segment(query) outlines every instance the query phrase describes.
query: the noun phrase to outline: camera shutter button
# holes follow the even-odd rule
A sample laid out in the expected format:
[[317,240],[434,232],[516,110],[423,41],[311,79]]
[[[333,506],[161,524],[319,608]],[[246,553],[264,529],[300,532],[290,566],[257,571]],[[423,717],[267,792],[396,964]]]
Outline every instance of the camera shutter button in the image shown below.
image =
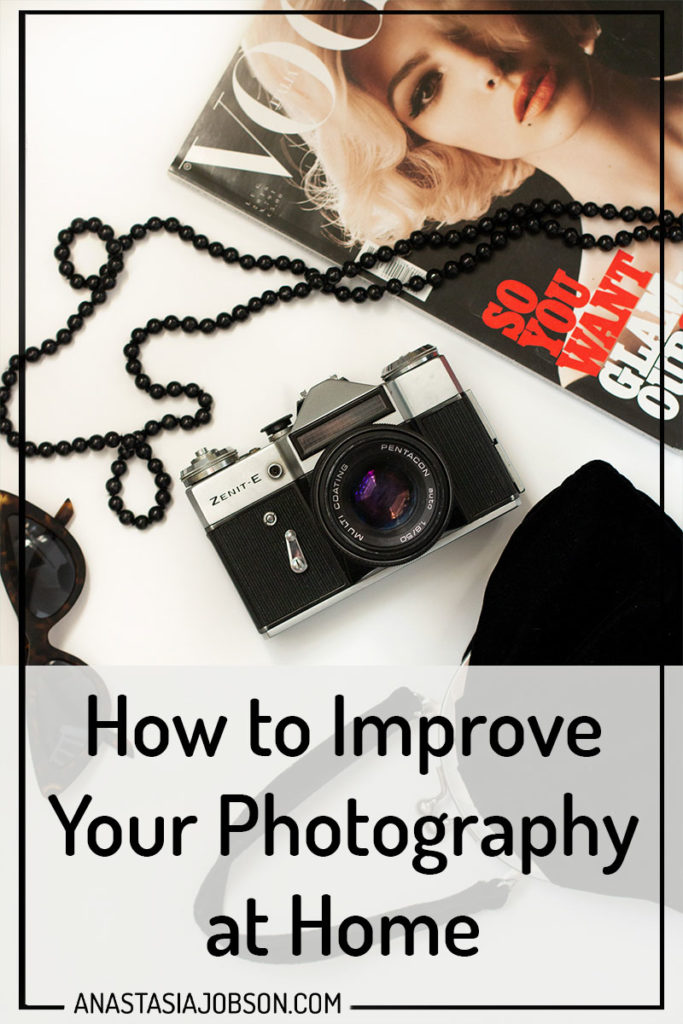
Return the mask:
[[271,439],[276,435],[278,435],[286,430],[290,427],[293,415],[289,414],[263,427],[260,431],[264,433]]

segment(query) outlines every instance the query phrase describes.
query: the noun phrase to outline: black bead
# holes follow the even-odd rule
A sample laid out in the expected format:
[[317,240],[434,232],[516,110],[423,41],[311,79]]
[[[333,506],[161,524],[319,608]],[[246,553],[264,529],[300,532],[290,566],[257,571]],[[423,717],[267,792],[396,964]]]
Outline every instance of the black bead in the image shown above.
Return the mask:
[[208,334],[213,333],[216,329],[216,323],[213,319],[209,318],[203,318],[199,324],[199,328],[200,332],[204,334]]
[[160,506],[156,505],[151,507],[148,512],[148,518],[150,522],[156,522],[161,521],[164,517],[164,510]]
[[658,242],[661,238],[661,225],[655,225],[649,229],[649,234],[651,239]]
[[126,372],[132,375],[136,375],[140,373],[142,368],[141,362],[137,359],[129,359],[126,364]]
[[191,241],[194,237],[194,229],[189,225],[185,225],[180,228],[178,233],[180,238],[184,241]]
[[3,383],[8,387],[12,387],[16,383],[17,379],[17,374],[13,371],[8,370],[4,371],[1,378]]
[[409,254],[411,250],[411,245],[405,240],[403,239],[396,242],[393,247],[394,251],[397,255],[404,256]]
[[147,468],[151,473],[156,474],[163,471],[163,464],[161,460],[155,457],[150,459],[147,464]]
[[[383,245],[377,250],[376,255],[380,262],[389,262],[393,257],[393,250],[387,245]],[[332,270],[337,270],[337,268],[332,268],[328,270],[326,275],[329,279]]]
[[[251,313],[256,313],[260,312],[263,308],[263,303],[260,297],[254,296],[248,300],[248,308]],[[299,288],[299,285],[295,286]]]
[[208,249],[209,245],[209,241],[207,236],[203,234],[197,234],[193,239],[193,245],[196,250],[202,251]]
[[615,240],[618,246],[625,248],[629,246],[632,240],[632,236],[631,232],[625,231],[620,231],[615,235]]
[[249,316],[249,311],[247,307],[241,304],[237,304],[232,310],[231,315],[233,319],[239,322],[244,322]]
[[162,384],[158,383],[152,383],[149,389],[149,393],[151,397],[155,400],[159,400],[166,396],[166,390]]
[[579,241],[579,233],[575,229],[569,228],[564,231],[563,236],[563,240],[564,244],[568,247],[573,247],[577,245]]
[[107,297],[106,293],[103,291],[93,291],[91,298],[92,302],[96,305],[102,304],[106,301]]
[[457,262],[453,260],[449,260],[451,261],[447,261],[443,268],[443,273],[445,277],[449,279],[453,279],[457,277],[460,272]]
[[101,279],[99,275],[93,275],[88,276],[86,280],[86,284],[88,288],[92,291],[96,291],[100,289],[101,283]]
[[161,431],[161,424],[157,420],[151,419],[145,423],[145,432],[147,436],[155,436]]
[[470,242],[474,241],[478,236],[478,231],[475,225],[469,224],[464,226],[461,232],[463,240]]
[[155,484],[158,488],[167,489],[171,483],[171,479],[170,475],[164,472],[156,473],[154,480]]
[[102,225],[101,219],[97,217],[92,217],[87,220],[87,226],[88,230],[94,233],[98,232]]
[[142,239],[146,236],[147,232],[147,228],[141,224],[135,224],[131,227],[130,234],[134,240],[138,240]]
[[343,275],[341,269],[337,267],[330,267],[325,273],[326,279],[333,283],[338,283],[341,279]]
[[169,331],[173,331],[177,330],[180,326],[180,320],[174,315],[169,315],[164,318],[163,325],[165,329]]
[[660,222],[666,226],[672,225],[675,219],[673,212],[669,210],[664,210],[660,217]]
[[343,264],[343,275],[349,278],[354,278],[358,273],[358,267],[354,261],[345,261]]
[[71,277],[69,282],[72,288],[79,290],[85,287],[86,283],[85,279],[82,275],[78,273],[74,273]]
[[79,436],[73,439],[72,444],[73,450],[79,453],[86,451],[88,447],[88,443],[85,438]]
[[284,255],[279,255],[275,260],[275,265],[278,270],[285,271],[289,269],[290,265],[290,258]]
[[648,206],[645,206],[640,209],[639,214],[640,220],[647,224],[651,222],[656,219],[656,215],[654,209]]
[[123,348],[123,352],[130,361],[137,358],[139,354],[140,350],[137,344],[133,342],[128,342]]
[[602,217],[607,220],[611,220],[616,218],[618,214],[616,207],[610,203],[606,203],[600,208],[600,212]]
[[72,231],[76,234],[83,233],[86,229],[86,221],[82,218],[74,218],[72,221],[70,226]]
[[91,450],[98,451],[102,450],[105,446],[104,438],[99,434],[93,434],[88,440],[88,446]]
[[382,286],[375,284],[368,286],[367,292],[368,298],[372,301],[379,301],[382,297],[384,293],[384,289]]
[[134,518],[134,523],[135,527],[140,530],[144,530],[148,527],[149,523],[147,516],[141,514]]
[[69,329],[72,333],[81,329],[83,325],[83,318],[77,315],[73,314],[67,319],[67,324]]
[[590,218],[595,217],[599,211],[599,207],[593,202],[589,202],[584,204],[583,203],[582,211],[583,215]]
[[620,211],[620,217],[626,222],[630,222],[636,219],[637,213],[633,206],[628,205],[623,207]]
[[34,442],[26,441],[23,449],[25,457],[29,458],[34,457],[37,453],[37,446]]
[[203,425],[211,421],[211,412],[207,409],[200,409],[195,413],[194,417],[196,425]]
[[150,389],[151,384],[151,380],[148,375],[143,373],[138,373],[135,378],[135,384],[138,389],[146,391]]
[[114,495],[118,494],[122,489],[122,483],[118,478],[114,477],[108,480],[105,485],[106,489],[109,494]]
[[580,244],[581,249],[586,250],[591,249],[595,247],[596,241],[594,235],[589,233],[585,233],[581,235],[579,244]]
[[71,443],[65,440],[61,440],[56,444],[55,449],[58,455],[65,456],[71,453],[73,449]]
[[190,415],[184,415],[180,418],[179,422],[180,428],[186,431],[193,429],[195,425],[194,417]]
[[534,216],[539,217],[544,213],[546,209],[546,202],[538,197],[531,202],[530,207],[531,212]]
[[148,443],[138,443],[135,449],[135,454],[140,458],[146,461],[150,459],[152,454],[151,448]]
[[0,434],[4,435],[8,435],[13,432],[13,425],[11,421],[5,417],[0,420]]
[[0,403],[5,404],[9,400],[11,393],[9,388],[4,387],[0,389]]
[[518,239],[522,237],[523,231],[522,225],[516,222],[513,222],[508,224],[505,230],[508,238],[513,240]]
[[608,252],[612,250],[614,246],[614,241],[609,235],[603,235],[598,238],[597,243],[599,249],[604,252]]
[[469,253],[466,253],[459,258],[458,262],[460,269],[468,273],[470,273],[474,271],[476,267],[476,260],[473,254]]
[[243,270],[250,270],[254,268],[256,264],[256,260],[254,256],[249,254],[243,254],[239,259],[239,263]]
[[121,235],[118,240],[120,244],[123,251],[127,251],[131,249],[134,243],[132,238],[128,235]]
[[160,506],[166,506],[170,504],[172,500],[172,498],[169,492],[164,490],[158,490],[155,495],[155,499],[156,503]]
[[438,231],[431,231],[428,237],[428,241],[431,248],[440,248],[444,243],[444,239],[442,234]]
[[232,317],[226,312],[221,312],[216,318],[216,324],[219,329],[223,330],[227,329],[231,326],[232,322]]
[[494,222],[500,225],[504,225],[508,223],[510,219],[510,214],[508,210],[504,208],[501,208],[494,213]]
[[68,260],[64,260],[59,264],[58,269],[59,273],[63,276],[69,278],[73,275],[74,271],[74,266],[72,262]]
[[41,350],[34,346],[31,346],[25,350],[25,358],[27,362],[37,362],[41,356]]
[[116,459],[111,463],[110,468],[111,472],[115,477],[119,477],[123,475],[127,470],[127,464],[125,460],[121,459]]
[[131,340],[136,344],[141,344],[146,341],[148,332],[145,328],[138,327],[131,332]]
[[548,238],[552,238],[556,237],[560,234],[561,230],[560,224],[557,220],[551,219],[544,222],[542,226],[545,233]]
[[123,509],[123,499],[118,496],[114,495],[109,499],[108,504],[109,508],[118,513]]
[[440,287],[443,283],[443,273],[434,267],[427,272],[426,277],[427,282],[431,287],[436,288]]
[[169,217],[164,221],[163,225],[166,231],[172,233],[176,233],[180,227],[180,223],[177,218],[173,217]]
[[118,432],[114,431],[110,431],[105,434],[104,440],[107,447],[113,448],[117,447],[120,442],[120,436]]
[[108,253],[113,256],[119,255],[122,251],[122,246],[120,242],[116,239],[112,239],[107,242],[105,247],[107,252]]
[[310,294],[311,288],[309,284],[303,281],[297,283],[294,287],[293,291],[295,296],[299,298],[305,298]]
[[10,358],[8,362],[8,368],[11,370],[18,370],[23,364],[24,360],[24,356],[17,354],[13,354]]
[[529,217],[525,224],[525,229],[529,234],[534,235],[538,234],[541,229],[541,222],[535,217]]
[[[281,301],[286,303],[292,300],[293,294],[293,290],[290,286],[281,286],[278,290],[278,296]],[[242,309],[245,307],[241,307]]]
[[177,417],[172,414],[166,414],[161,421],[162,425],[165,430],[170,430],[175,429],[178,425],[178,421]]
[[72,336],[71,331],[65,328],[61,328],[56,335],[56,340],[59,345],[64,345],[68,344],[71,340]]
[[59,232],[57,237],[60,243],[68,246],[73,240],[73,232],[67,229],[64,229]]
[[365,288],[360,286],[355,288],[351,292],[351,297],[354,303],[360,304],[366,301],[367,297],[367,292]]
[[480,233],[485,235],[489,235],[493,232],[494,228],[494,224],[493,220],[489,217],[483,217],[478,222],[478,229]]
[[413,249],[419,250],[425,247],[427,243],[427,239],[424,233],[419,230],[411,232],[409,239],[410,244]]
[[413,275],[409,280],[408,285],[411,291],[416,292],[421,291],[424,287],[426,283],[425,279],[419,275]]
[[227,263],[233,263],[237,261],[239,257],[239,253],[237,249],[233,247],[227,247],[224,251],[223,256],[223,260]]
[[267,271],[273,268],[274,262],[273,258],[266,254],[262,254],[257,260],[257,265],[260,270]]
[[547,211],[554,217],[558,217],[562,215],[564,211],[564,205],[561,201],[557,200],[553,200],[548,204]]
[[278,299],[277,293],[275,291],[268,289],[262,293],[261,298],[264,304],[268,306],[271,306],[277,303]]
[[166,386],[166,393],[172,397],[176,397],[180,396],[183,392],[183,384],[175,380],[170,382]]
[[53,250],[53,254],[58,261],[64,261],[68,260],[70,254],[70,250],[68,245],[59,245]]
[[52,456],[55,452],[55,448],[53,444],[49,442],[42,442],[38,447],[38,454],[42,457],[47,458]]
[[109,260],[106,267],[111,274],[115,276],[118,273],[123,269],[123,262],[120,258],[116,257]]
[[201,390],[198,384],[191,382],[184,386],[184,391],[186,396],[190,398],[195,398],[199,396]]
[[92,302],[88,301],[84,301],[79,304],[78,309],[79,313],[82,317],[86,318],[92,315],[94,311],[94,306]]
[[454,248],[458,246],[462,241],[460,233],[454,229],[450,229],[447,233],[445,237],[445,242],[449,247]]
[[208,247],[209,254],[214,258],[222,258],[225,250],[223,245],[219,242],[215,241],[210,243]]
[[635,240],[639,242],[647,240],[649,237],[649,232],[647,228],[643,225],[639,225],[634,228],[633,232],[633,236]]
[[568,215],[574,219],[580,218],[582,211],[582,204],[576,201],[572,201],[567,204],[566,209]]
[[376,265],[377,261],[376,257],[373,253],[367,252],[361,254],[359,258],[360,265],[365,269],[372,269]]
[[516,203],[512,208],[511,213],[513,217],[517,220],[521,220],[526,216],[527,212],[527,208],[526,204],[522,203]]
[[206,392],[201,392],[198,397],[198,403],[200,407],[209,408],[213,403],[213,399],[212,395]]
[[478,261],[483,262],[490,260],[493,252],[492,246],[487,243],[480,243],[476,248],[476,256]]
[[[133,433],[125,433],[121,438],[121,448],[126,449],[128,454],[132,454],[137,442]],[[121,454],[121,451],[118,453]]]
[[195,317],[187,316],[182,319],[181,324],[181,329],[186,333],[192,333],[196,331],[198,327],[198,322]]
[[[8,444],[14,448],[18,448],[20,443],[20,436],[18,432],[13,431],[7,435]],[[43,454],[42,452],[39,454]]]
[[338,301],[345,302],[349,300],[351,296],[351,290],[347,286],[343,285],[338,285],[334,290],[334,294]]
[[114,230],[109,224],[104,224],[97,233],[99,238],[104,241],[106,241],[114,237]]
[[157,216],[154,216],[149,218],[146,222],[146,227],[151,231],[159,231],[164,225],[164,221]]
[[152,318],[147,321],[145,328],[147,333],[152,335],[161,333],[163,329],[163,325],[162,321],[157,318]]
[[298,276],[303,274],[306,268],[306,266],[303,260],[297,258],[291,261],[290,268],[289,268],[292,273]]
[[134,521],[134,516],[132,512],[127,509],[123,509],[118,515],[119,521],[124,525],[131,525]]

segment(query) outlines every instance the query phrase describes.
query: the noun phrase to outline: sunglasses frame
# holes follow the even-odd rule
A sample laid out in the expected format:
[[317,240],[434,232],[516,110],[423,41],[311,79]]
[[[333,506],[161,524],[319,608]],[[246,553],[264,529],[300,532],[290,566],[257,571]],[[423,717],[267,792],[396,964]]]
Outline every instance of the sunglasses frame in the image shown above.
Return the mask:
[[[26,647],[25,665],[48,665],[55,661],[73,665],[85,665],[83,661],[53,646],[49,641],[49,632],[74,606],[84,587],[86,575],[85,559],[79,545],[65,527],[73,513],[72,503],[68,498],[62,505],[56,516],[52,516],[27,501],[23,503],[24,519],[29,519],[61,542],[73,561],[75,576],[73,587],[65,602],[52,615],[40,619],[33,615],[27,604],[23,610],[23,617]],[[19,497],[0,489],[0,575],[11,602],[21,623],[22,615],[19,603],[19,567],[15,558],[10,531],[10,518],[15,514],[19,519]]]

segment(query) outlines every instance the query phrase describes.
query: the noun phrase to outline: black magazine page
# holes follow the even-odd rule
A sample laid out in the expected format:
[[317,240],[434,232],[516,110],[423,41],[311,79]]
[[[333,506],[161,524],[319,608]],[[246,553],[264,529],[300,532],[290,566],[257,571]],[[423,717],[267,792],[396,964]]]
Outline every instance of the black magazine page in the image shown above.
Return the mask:
[[[325,260],[340,264],[421,230],[446,232],[479,220],[482,230],[455,246],[425,247],[374,267],[371,273],[408,282],[415,273],[454,261],[483,244],[489,248],[471,273],[462,270],[438,287],[402,293],[406,301],[645,432],[683,448],[683,251],[672,239],[660,246],[653,211],[660,211],[660,155],[664,150],[664,206],[680,219],[682,183],[676,159],[681,119],[681,5],[632,3],[479,3],[476,12],[455,0],[356,1],[266,0],[173,161],[172,172],[191,184],[235,206],[319,253]],[[496,244],[504,211],[536,200],[584,203],[584,210],[560,215],[558,238],[543,231]],[[643,225],[654,238],[639,242],[632,232]],[[576,229],[574,246],[560,237],[568,226]],[[623,232],[616,246],[600,240]]]

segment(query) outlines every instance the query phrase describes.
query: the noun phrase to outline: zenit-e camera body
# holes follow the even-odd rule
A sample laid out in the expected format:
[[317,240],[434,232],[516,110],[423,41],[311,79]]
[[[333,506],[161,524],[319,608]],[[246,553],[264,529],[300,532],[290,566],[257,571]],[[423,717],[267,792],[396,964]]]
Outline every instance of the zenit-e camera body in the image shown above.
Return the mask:
[[274,634],[403,565],[516,508],[522,488],[500,444],[485,421],[471,393],[462,390],[447,360],[428,344],[385,367],[380,385],[367,385],[332,376],[301,395],[294,424],[290,415],[263,428],[269,443],[240,456],[235,449],[201,449],[181,476],[190,500],[260,632]]

